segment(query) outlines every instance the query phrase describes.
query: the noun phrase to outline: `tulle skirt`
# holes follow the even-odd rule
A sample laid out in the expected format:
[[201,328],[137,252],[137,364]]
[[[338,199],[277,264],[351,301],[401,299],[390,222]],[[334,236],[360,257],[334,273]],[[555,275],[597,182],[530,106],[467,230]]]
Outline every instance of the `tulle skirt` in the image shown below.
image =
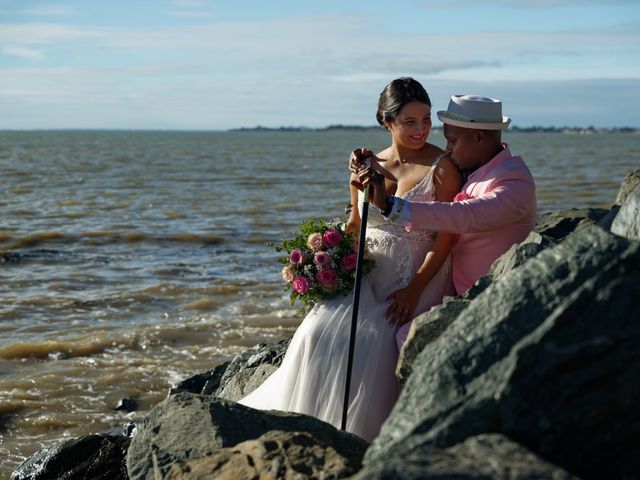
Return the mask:
[[[382,235],[369,247],[376,262],[376,268],[362,278],[355,347],[347,418],[347,430],[369,440],[375,438],[397,399],[400,387],[394,375],[398,354],[395,338],[397,327],[389,325],[386,316],[388,294],[406,285],[424,259],[429,243],[410,241],[406,239]],[[309,414],[340,428],[344,399],[352,307],[352,295],[318,303],[307,315],[294,335],[281,366],[260,387],[238,402],[247,406],[264,410],[279,410]],[[448,262],[423,292],[416,315],[441,302],[443,295],[451,292],[450,267]]]

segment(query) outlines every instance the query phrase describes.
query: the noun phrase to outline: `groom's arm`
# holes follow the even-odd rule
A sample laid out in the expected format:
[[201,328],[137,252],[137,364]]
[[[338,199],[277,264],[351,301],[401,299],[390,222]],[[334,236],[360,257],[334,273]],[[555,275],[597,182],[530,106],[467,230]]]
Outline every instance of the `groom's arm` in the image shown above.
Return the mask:
[[387,217],[389,222],[405,226],[409,230],[415,230],[438,231],[456,233],[469,233],[495,230],[518,221],[530,213],[535,207],[535,186],[532,178],[526,174],[515,178],[511,178],[498,183],[492,190],[478,197],[452,203],[444,202],[409,202],[397,197],[393,197],[393,207]]

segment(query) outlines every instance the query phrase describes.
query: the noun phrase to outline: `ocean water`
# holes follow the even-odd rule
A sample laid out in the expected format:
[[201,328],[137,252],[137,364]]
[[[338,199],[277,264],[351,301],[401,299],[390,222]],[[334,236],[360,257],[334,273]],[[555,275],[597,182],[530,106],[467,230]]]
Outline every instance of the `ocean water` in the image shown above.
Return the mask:
[[[351,149],[364,145],[375,150],[388,145],[388,134],[382,130],[311,132],[0,132],[0,478],[5,478],[27,455],[62,438],[101,431],[139,417],[164,398],[172,384],[197,372],[207,370],[251,345],[279,338],[294,330],[302,318],[283,293],[276,253],[265,243],[288,237],[302,219],[311,216],[340,217],[348,203],[346,160]],[[620,133],[582,135],[507,132],[505,138],[514,153],[523,155],[537,180],[539,211],[577,207],[610,207],[625,174],[640,167],[640,135]],[[140,404],[137,412],[114,411],[119,398],[132,397]],[[434,130],[430,141],[444,147],[442,133]]]

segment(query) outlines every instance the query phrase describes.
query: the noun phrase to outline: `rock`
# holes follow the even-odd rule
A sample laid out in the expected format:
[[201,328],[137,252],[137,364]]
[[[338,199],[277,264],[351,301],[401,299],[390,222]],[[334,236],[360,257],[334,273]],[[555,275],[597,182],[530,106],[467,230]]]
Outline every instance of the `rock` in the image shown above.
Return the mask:
[[282,362],[291,338],[290,337],[273,344],[261,344],[254,348],[245,351],[233,358],[230,362],[221,378],[219,387],[211,394],[235,401],[239,400],[259,386]]
[[615,204],[622,205],[626,200],[628,195],[640,185],[640,169],[633,171],[629,172],[623,180],[618,192],[615,200]]
[[327,480],[345,478],[356,473],[361,468],[360,459],[348,458],[338,453],[332,445],[317,439],[309,433],[298,432],[270,431],[256,439],[242,442],[234,447],[219,449],[209,456],[172,465],[164,480],[203,480],[212,478],[233,480],[254,479],[279,479],[302,480],[311,478]]
[[546,248],[557,243],[552,239],[533,231],[522,243],[514,245],[494,262],[488,275],[482,277],[467,293],[460,297],[446,297],[442,304],[433,308],[414,319],[406,341],[401,350],[396,370],[396,376],[401,383],[405,383],[412,371],[412,364],[419,353],[429,344],[439,337],[446,329],[464,310],[473,298],[481,294],[492,282],[494,278],[502,275],[516,268]]
[[16,263],[20,262],[21,258],[20,254],[13,252],[3,252],[0,256],[0,263]]
[[249,367],[241,369],[234,375],[230,377],[218,395],[219,397],[234,401],[238,401],[254,390],[264,382],[278,367],[267,363],[263,363],[253,368]]
[[489,273],[493,278],[498,277],[522,265],[524,262],[533,257],[543,250],[558,243],[553,238],[541,234],[533,230],[527,238],[520,243],[514,245],[494,262],[490,269]]
[[575,230],[580,225],[584,226],[590,224],[596,223],[606,216],[609,210],[601,208],[574,209],[548,212],[539,214],[534,231],[542,235],[560,241]]
[[138,404],[135,399],[129,398],[121,398],[118,402],[114,410],[119,411],[133,412],[138,408]]
[[640,277],[640,245],[591,225],[571,235],[558,245],[540,253],[520,267],[501,276],[472,301],[443,334],[420,353],[414,362],[413,370],[390,416],[365,456],[365,464],[402,459],[416,448],[427,446],[447,448],[472,436],[489,432],[503,433],[542,457],[583,478],[637,478],[640,474],[640,458],[635,454],[640,438],[640,410],[636,407],[640,393],[640,326],[636,313],[640,308],[637,284]]
[[61,442],[49,448],[42,449],[30,457],[14,471],[10,480],[128,480],[125,461],[127,448],[131,439],[123,435],[95,434],[79,437]]
[[449,326],[470,303],[469,299],[462,297],[445,297],[443,303],[418,316],[413,321],[407,339],[401,349],[396,367],[396,376],[400,383],[404,384],[412,373],[413,369],[413,364],[417,356],[432,342],[439,338]]
[[620,208],[620,205],[613,205],[611,209],[607,213],[607,214],[600,219],[597,223],[597,225],[606,230],[610,230],[613,222]]
[[624,237],[634,240],[640,240],[640,184],[632,191],[628,193],[624,202],[621,206],[611,226],[611,232]]
[[339,454],[348,459],[354,466],[359,464],[368,443],[353,434],[342,432],[330,425],[310,416],[273,411],[263,412],[219,398],[183,392],[169,397],[151,410],[133,438],[127,456],[128,474],[132,480],[163,478],[174,463],[205,457],[222,448],[232,447],[241,442],[256,439],[270,430],[279,430],[287,432],[304,432],[309,434],[321,445],[331,445]]
[[260,344],[235,356],[232,360],[224,363],[208,372],[199,374],[182,381],[171,389],[170,395],[182,392],[200,393],[224,398],[235,401],[239,400],[259,386],[281,363],[291,338],[290,337],[273,344]]
[[202,394],[213,394],[219,388],[221,379],[226,369],[229,365],[231,361],[227,361],[206,372],[196,374],[181,381],[172,387],[169,392],[169,396],[182,392],[188,392]]
[[482,434],[470,437],[448,448],[415,448],[404,456],[369,464],[356,474],[351,480],[373,480],[377,479],[414,480],[424,479],[442,480],[529,479],[570,480],[578,479],[559,467],[545,461],[524,447],[499,434]]

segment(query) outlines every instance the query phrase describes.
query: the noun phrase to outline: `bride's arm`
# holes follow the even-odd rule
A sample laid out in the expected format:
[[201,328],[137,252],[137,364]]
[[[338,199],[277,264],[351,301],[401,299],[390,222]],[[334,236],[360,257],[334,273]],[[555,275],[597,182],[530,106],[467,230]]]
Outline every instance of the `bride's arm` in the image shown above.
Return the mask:
[[[423,291],[440,269],[448,256],[458,235],[441,232],[436,234],[432,248],[428,251],[422,264],[418,269],[414,277],[406,287],[395,292],[389,297],[395,300],[387,311],[387,316],[391,324],[401,325],[410,321],[413,317]],[[436,189],[436,201],[451,202],[462,186],[462,176],[458,170],[447,157],[443,157],[439,162],[434,173],[434,181]]]
[[349,185],[351,209],[347,223],[345,227],[345,233],[353,232],[357,234],[359,232],[361,220],[358,207],[358,190],[353,184],[354,181],[357,182],[359,177],[352,173],[350,177]]

